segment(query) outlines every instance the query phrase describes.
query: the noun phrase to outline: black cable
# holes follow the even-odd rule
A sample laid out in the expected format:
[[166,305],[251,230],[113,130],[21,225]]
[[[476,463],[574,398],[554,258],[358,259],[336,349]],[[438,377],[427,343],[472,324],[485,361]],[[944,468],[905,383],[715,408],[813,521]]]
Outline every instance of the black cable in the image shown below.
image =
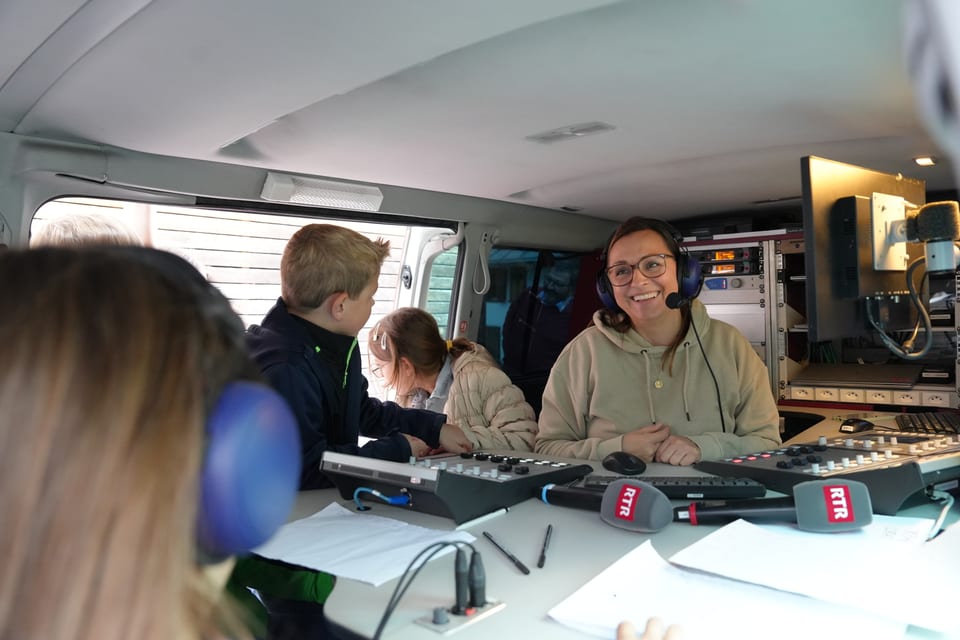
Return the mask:
[[707,366],[715,385],[716,394],[721,423],[722,432],[726,433],[721,396],[718,381],[710,363],[704,348],[695,323],[692,318],[690,324],[693,329],[696,338]]
[[[401,576],[386,606],[380,621],[371,640],[379,640],[385,626],[400,600],[421,570],[432,557],[448,546],[453,546],[458,548],[462,545],[469,546],[474,553],[477,552],[471,544],[460,542],[438,542],[430,545],[419,552],[411,561]],[[423,555],[427,554],[421,563],[413,569],[417,562]]]

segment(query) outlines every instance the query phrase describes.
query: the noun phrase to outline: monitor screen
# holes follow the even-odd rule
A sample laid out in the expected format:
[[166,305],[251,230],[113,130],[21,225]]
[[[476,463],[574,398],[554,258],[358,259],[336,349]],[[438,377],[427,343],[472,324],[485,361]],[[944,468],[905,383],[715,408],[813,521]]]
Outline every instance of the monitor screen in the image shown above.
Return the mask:
[[906,263],[924,254],[922,244],[914,243],[896,245],[898,256],[890,255],[878,269],[874,254],[875,236],[874,226],[878,219],[875,193],[918,206],[925,204],[925,183],[921,180],[876,171],[812,156],[802,158],[803,224],[805,247],[806,298],[809,339],[811,343],[844,338],[870,335],[873,330],[867,318],[867,298],[871,300],[873,316],[881,321],[885,331],[911,329],[917,315],[906,294]]

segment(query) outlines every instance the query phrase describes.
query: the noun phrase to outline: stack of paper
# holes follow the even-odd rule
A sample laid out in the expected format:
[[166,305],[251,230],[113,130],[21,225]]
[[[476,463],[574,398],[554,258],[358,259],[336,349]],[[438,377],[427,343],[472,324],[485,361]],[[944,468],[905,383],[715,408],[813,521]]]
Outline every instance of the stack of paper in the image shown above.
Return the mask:
[[932,542],[924,543],[931,520],[875,516],[873,524],[859,531],[837,534],[810,534],[788,526],[755,526],[741,520],[722,528],[680,552],[665,563],[648,541],[628,554],[550,611],[550,616],[568,626],[599,637],[612,638],[617,622],[629,619],[641,628],[648,617],[659,616],[668,624],[681,624],[688,640],[727,638],[738,640],[805,639],[826,633],[830,637],[884,639],[902,638],[909,624],[949,634],[960,631],[960,619],[950,603],[960,602],[960,529],[947,531]]
[[[261,556],[325,572],[340,577],[353,579],[377,586],[401,575],[410,562],[429,545],[438,542],[473,542],[477,538],[465,532],[435,530],[408,524],[397,520],[351,511],[335,502],[314,515],[285,525],[266,543],[253,551]],[[433,556],[438,557],[452,551],[454,547],[448,547]]]

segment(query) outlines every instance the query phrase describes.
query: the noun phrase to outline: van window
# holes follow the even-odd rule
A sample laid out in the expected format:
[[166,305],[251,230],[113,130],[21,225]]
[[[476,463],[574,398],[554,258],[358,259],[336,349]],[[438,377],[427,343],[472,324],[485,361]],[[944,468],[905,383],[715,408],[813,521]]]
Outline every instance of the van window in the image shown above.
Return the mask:
[[[300,227],[314,223],[327,223],[348,227],[372,239],[383,238],[390,241],[390,252],[382,268],[373,313],[358,337],[365,376],[369,366],[366,341],[368,332],[384,315],[401,306],[417,306],[411,281],[418,276],[418,266],[407,262],[419,255],[419,247],[411,244],[450,230],[446,228],[382,223],[291,214],[287,215],[150,204],[82,198],[65,198],[48,202],[37,211],[31,226],[31,234],[52,218],[82,212],[96,212],[119,219],[138,234],[147,245],[173,252],[187,259],[225,295],[246,326],[259,323],[280,296],[280,260],[287,241]],[[447,332],[456,278],[458,247],[453,247],[433,259],[427,266],[427,309],[437,318],[442,331]],[[387,395],[372,383],[369,392],[383,399]]]
[[489,258],[491,287],[484,299],[479,340],[501,364],[504,370],[523,391],[529,403],[539,412],[542,393],[550,369],[564,346],[586,326],[583,310],[586,306],[587,317],[599,304],[594,291],[589,286],[584,291],[581,275],[585,254],[581,253],[498,247],[493,249]]

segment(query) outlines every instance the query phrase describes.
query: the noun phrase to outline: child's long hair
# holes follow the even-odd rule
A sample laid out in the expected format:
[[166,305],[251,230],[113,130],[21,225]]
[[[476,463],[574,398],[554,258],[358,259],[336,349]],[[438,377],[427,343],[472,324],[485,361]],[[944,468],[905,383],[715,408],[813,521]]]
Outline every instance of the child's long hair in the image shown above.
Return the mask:
[[[181,285],[133,255],[153,250],[141,249],[41,249],[0,252],[0,280],[4,287],[0,328],[0,508],[4,521],[0,534],[4,568],[0,575],[0,638],[128,640],[165,640],[216,635],[212,618],[218,593],[207,585],[196,563],[195,530],[206,414],[225,382],[248,373],[249,362],[242,350],[241,321],[197,300],[196,282]],[[180,260],[191,277],[203,278]]]

